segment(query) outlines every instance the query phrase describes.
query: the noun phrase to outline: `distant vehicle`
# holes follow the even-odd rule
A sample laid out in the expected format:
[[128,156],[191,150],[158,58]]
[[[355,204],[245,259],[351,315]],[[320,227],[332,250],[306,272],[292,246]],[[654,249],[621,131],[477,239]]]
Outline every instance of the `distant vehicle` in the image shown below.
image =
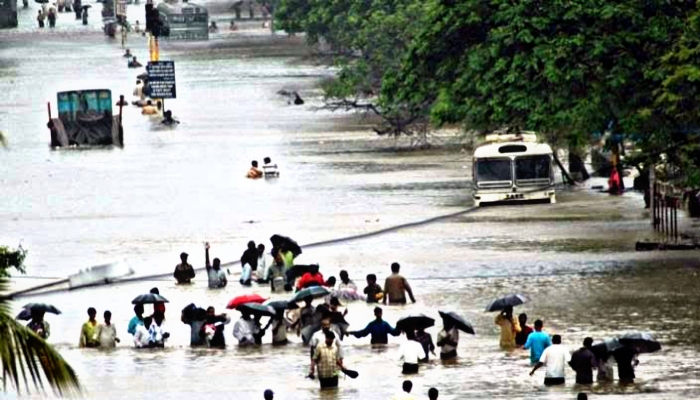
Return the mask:
[[473,157],[474,204],[479,207],[485,203],[490,203],[520,201],[532,201],[556,203],[555,183],[553,163],[553,152],[549,145],[537,142],[537,138],[535,134],[505,135],[488,135],[485,143],[476,148]]
[[122,114],[122,106],[119,106],[119,114],[113,115],[112,109],[113,105],[111,91],[107,89],[95,89],[91,90],[57,92],[57,100],[58,118],[51,118],[51,104],[48,105],[49,121],[47,125],[50,130],[52,148],[71,146],[123,146],[123,130],[121,122]]
[[14,28],[18,26],[17,9],[17,0],[0,0],[0,28]]
[[163,27],[161,31],[163,39],[176,40],[209,40],[209,23],[208,12],[205,7],[193,3],[185,2],[173,3],[161,2],[157,7]]

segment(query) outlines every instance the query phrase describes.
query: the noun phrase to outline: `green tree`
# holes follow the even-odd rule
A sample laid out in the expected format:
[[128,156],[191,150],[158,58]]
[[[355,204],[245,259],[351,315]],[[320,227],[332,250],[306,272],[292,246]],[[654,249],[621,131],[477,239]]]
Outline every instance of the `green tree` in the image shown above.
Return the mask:
[[644,124],[653,129],[653,133],[645,137],[641,144],[649,155],[650,161],[657,161],[660,155],[664,153],[666,163],[683,171],[677,178],[685,185],[696,188],[700,187],[700,98],[700,26],[700,9],[696,9],[688,18],[682,35],[663,57],[657,68],[647,74],[658,83],[653,105],[641,111],[640,118]]
[[[80,388],[78,379],[74,371],[53,347],[13,318],[10,299],[0,296],[0,361],[2,365],[4,391],[7,390],[8,381],[19,393],[24,389],[27,393],[33,388],[37,390],[43,390],[45,381],[59,396],[79,392]],[[25,257],[25,251],[21,249],[15,250],[0,246],[0,293],[6,293],[10,290],[9,279],[9,269],[14,268],[20,272],[24,272],[23,264]]]
[[[384,77],[391,71],[396,71],[401,65],[401,60],[424,11],[425,2],[414,0],[405,1],[397,0],[309,0],[300,5],[297,0],[281,0],[275,16],[278,26],[290,27],[291,31],[304,31],[309,44],[324,48],[332,55],[334,64],[339,70],[336,78],[324,85],[326,107],[333,110],[354,110],[377,115],[381,121],[374,131],[383,135],[395,135],[406,134],[422,138],[426,134],[428,102],[417,103],[385,101],[381,94]],[[309,7],[302,15],[295,10]]]
[[542,132],[553,142],[569,142],[588,138],[593,131],[629,132],[638,126],[638,110],[650,104],[655,86],[646,73],[681,33],[687,13],[694,7],[685,2],[659,1],[554,0],[550,1],[528,0],[513,2],[502,0],[433,1],[420,30],[409,49],[401,73],[387,89],[400,101],[411,98],[435,99],[431,109],[432,121],[437,124],[460,122],[471,128],[488,130],[509,126]]

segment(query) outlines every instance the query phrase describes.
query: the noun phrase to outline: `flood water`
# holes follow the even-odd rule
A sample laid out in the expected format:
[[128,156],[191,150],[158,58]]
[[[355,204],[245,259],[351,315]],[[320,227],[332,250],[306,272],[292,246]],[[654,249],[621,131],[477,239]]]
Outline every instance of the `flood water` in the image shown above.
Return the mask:
[[[50,151],[46,104],[51,101],[54,114],[56,91],[102,87],[130,97],[137,71],[128,69],[119,44],[100,34],[97,5],[89,28],[61,13],[55,32],[30,27],[35,8],[20,11],[20,29],[0,31],[0,128],[7,136],[10,148],[0,151],[0,242],[28,247],[28,277],[16,277],[17,288],[43,283],[93,265],[124,259],[141,275],[169,273],[185,250],[195,268],[203,266],[203,241],[212,242],[212,255],[227,261],[238,259],[248,240],[264,241],[277,232],[307,243],[367,232],[463,210],[471,205],[469,156],[457,151],[394,152],[394,141],[375,137],[364,119],[313,109],[322,104],[318,84],[334,72],[311,61],[299,38],[271,37],[263,30],[216,34],[208,43],[162,44],[161,59],[175,60],[178,98],[165,104],[182,123],[175,129],[164,129],[129,106],[124,113],[124,149]],[[663,344],[662,352],[641,356],[635,387],[594,387],[595,398],[675,399],[700,397],[700,324],[696,315],[700,301],[698,253],[636,253],[633,242],[651,235],[641,196],[632,193],[613,198],[583,188],[559,193],[558,204],[486,208],[459,217],[367,239],[309,249],[297,260],[301,263],[318,262],[326,278],[345,268],[362,288],[366,274],[388,275],[390,262],[398,261],[413,287],[419,303],[403,307],[385,307],[384,318],[392,323],[407,312],[423,312],[437,317],[437,309],[454,310],[472,322],[478,335],[461,335],[457,364],[432,363],[412,378],[416,398],[426,398],[429,386],[440,388],[440,399],[518,398],[547,399],[576,398],[572,370],[565,388],[547,389],[542,386],[543,371],[530,378],[527,353],[499,351],[494,315],[482,312],[492,298],[517,291],[532,300],[517,310],[544,321],[548,332],[562,334],[565,345],[575,350],[587,335],[599,339],[634,330],[651,331]],[[237,349],[228,326],[226,351],[189,349],[189,327],[179,322],[179,310],[191,302],[221,310],[233,296],[254,292],[269,296],[267,287],[242,288],[234,281],[224,290],[208,290],[202,272],[193,286],[178,286],[166,278],[17,300],[17,308],[30,300],[52,303],[64,312],[61,316],[47,316],[53,332],[49,339],[78,372],[88,398],[216,398],[259,399],[266,388],[272,388],[280,399],[388,399],[399,390],[403,380],[397,349],[403,338],[392,338],[385,349],[370,349],[368,339],[346,339],[346,365],[361,372],[358,380],[341,379],[339,391],[320,393],[316,382],[303,379],[308,371],[308,351],[297,342],[284,348]],[[166,324],[172,335],[163,351],[135,351],[125,328],[132,315],[131,299],[155,286],[169,299]],[[77,349],[78,334],[88,306],[111,311],[123,343],[113,352]],[[243,178],[251,160],[270,156],[282,168],[279,180],[251,181]],[[347,319],[357,330],[371,320],[373,306],[351,302]],[[290,106],[277,90],[298,90],[307,102],[303,107]],[[128,45],[140,60],[147,60],[146,39],[130,36]],[[130,6],[129,13],[139,20],[142,8]]]

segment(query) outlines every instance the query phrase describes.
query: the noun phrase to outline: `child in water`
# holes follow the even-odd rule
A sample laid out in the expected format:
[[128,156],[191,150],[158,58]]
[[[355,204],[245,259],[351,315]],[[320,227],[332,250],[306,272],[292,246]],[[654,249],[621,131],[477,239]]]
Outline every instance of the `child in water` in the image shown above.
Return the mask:
[[375,274],[368,274],[366,278],[367,282],[367,286],[364,290],[364,292],[367,297],[366,299],[367,303],[376,303],[380,301],[383,297],[383,292],[381,286],[376,283],[377,279]]

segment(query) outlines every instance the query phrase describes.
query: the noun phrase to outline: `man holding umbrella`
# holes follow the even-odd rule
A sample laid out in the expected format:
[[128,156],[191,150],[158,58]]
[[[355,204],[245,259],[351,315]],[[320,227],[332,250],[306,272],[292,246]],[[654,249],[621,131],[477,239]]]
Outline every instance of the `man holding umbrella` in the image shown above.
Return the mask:
[[50,327],[48,323],[44,319],[45,312],[41,310],[37,309],[31,309],[31,321],[26,326],[43,339],[46,340],[50,335]]
[[515,340],[516,334],[520,332],[521,328],[518,321],[513,316],[513,307],[508,304],[503,310],[495,319],[495,324],[501,327],[500,343],[500,347],[505,350],[513,349],[516,345]]
[[437,346],[441,347],[440,356],[441,360],[449,360],[457,358],[457,349],[459,338],[459,331],[461,330],[466,333],[473,334],[475,333],[472,327],[465,319],[453,312],[447,312],[439,311],[440,316],[443,318],[443,328],[438,334]]
[[440,360],[448,360],[457,358],[457,349],[459,338],[459,331],[451,320],[444,320],[444,325],[442,330],[438,334],[437,339],[438,337],[437,346],[441,347],[440,354]]
[[335,334],[329,331],[325,333],[325,343],[319,344],[315,347],[312,359],[309,377],[313,379],[316,367],[318,367],[319,380],[321,389],[330,388],[334,388],[338,386],[338,377],[339,371],[343,369],[343,358],[342,353],[339,347],[335,345]]
[[22,320],[28,320],[30,321],[26,326],[41,338],[46,339],[50,336],[50,325],[43,319],[46,312],[52,313],[57,315],[62,313],[57,308],[49,304],[41,303],[29,303],[24,306],[22,311],[17,315],[17,319]]

